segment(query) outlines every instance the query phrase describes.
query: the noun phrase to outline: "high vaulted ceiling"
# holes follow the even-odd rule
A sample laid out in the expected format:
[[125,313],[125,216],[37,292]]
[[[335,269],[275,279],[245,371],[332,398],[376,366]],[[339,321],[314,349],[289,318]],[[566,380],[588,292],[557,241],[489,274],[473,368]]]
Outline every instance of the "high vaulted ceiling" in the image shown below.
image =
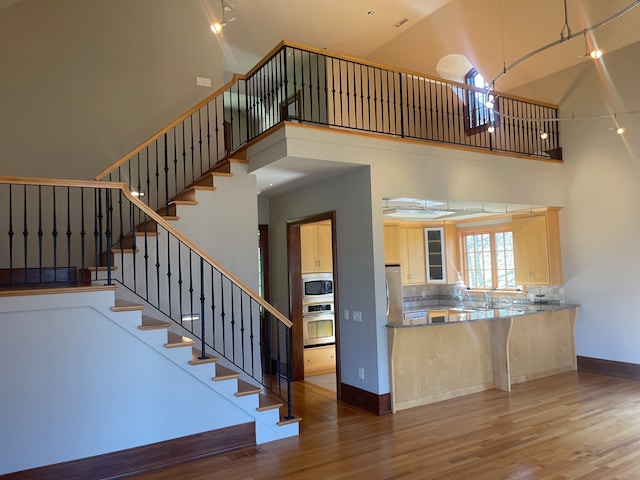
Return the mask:
[[[564,25],[564,0],[376,0],[324,0],[320,3],[300,0],[227,0],[234,11],[225,12],[226,20],[235,17],[223,30],[219,38],[225,52],[225,71],[232,73],[246,73],[282,39],[326,49],[331,52],[369,60],[435,76],[438,59],[448,54],[464,54],[490,82],[514,62],[538,48],[560,39],[561,31],[578,33],[636,2],[629,0],[566,0],[568,30]],[[640,41],[640,8],[633,8],[630,12],[610,24],[541,53],[512,69],[496,83],[496,91],[506,91],[584,61],[586,49],[596,44],[606,52]],[[222,1],[206,0],[207,13],[213,20],[222,20]],[[399,27],[394,25],[406,18],[406,22]]]

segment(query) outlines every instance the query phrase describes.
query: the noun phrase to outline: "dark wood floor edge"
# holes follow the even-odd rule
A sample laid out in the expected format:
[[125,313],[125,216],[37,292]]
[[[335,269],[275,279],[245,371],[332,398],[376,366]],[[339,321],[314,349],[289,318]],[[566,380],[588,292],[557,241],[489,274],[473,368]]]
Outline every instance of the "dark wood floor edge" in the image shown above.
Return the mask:
[[341,382],[341,395],[340,400],[344,401],[364,409],[375,414],[380,415],[391,413],[391,401],[389,393],[379,395]]
[[138,447],[82,459],[1,475],[0,479],[23,480],[31,479],[50,480],[63,478],[67,480],[106,479],[124,478],[131,475],[144,473],[180,463],[221,453],[256,444],[255,422],[246,423]]
[[593,373],[611,376],[636,380],[640,380],[640,365],[636,364],[602,359],[580,356],[577,356],[577,367],[578,371]]

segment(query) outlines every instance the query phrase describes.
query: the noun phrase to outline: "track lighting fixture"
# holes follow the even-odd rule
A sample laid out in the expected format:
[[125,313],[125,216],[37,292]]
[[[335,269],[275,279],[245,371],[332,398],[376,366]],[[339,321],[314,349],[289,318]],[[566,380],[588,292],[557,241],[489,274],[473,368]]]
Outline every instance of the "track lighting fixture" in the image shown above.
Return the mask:
[[590,57],[594,59],[599,59],[602,55],[602,51],[599,49],[593,49],[589,54]]
[[219,34],[225,26],[226,26],[230,23],[236,20],[235,15],[227,19],[225,14],[228,12],[233,12],[233,5],[230,4],[223,0],[221,2],[222,18],[222,22],[215,22],[211,24],[211,29],[215,34]]
[[[568,22],[567,9],[567,0],[563,0],[564,6],[564,23],[560,33],[560,38],[557,40],[542,46],[530,52],[519,58],[509,65],[505,65],[501,72],[490,82],[486,88],[485,95],[490,96],[494,90],[497,82],[499,80],[511,70],[530,58],[544,51],[583,35],[585,44],[585,56],[589,56],[595,60],[599,59],[603,56],[603,51],[596,47],[589,51],[586,35],[618,19],[640,4],[640,0],[635,0],[617,12],[601,21],[587,27],[576,33],[572,32]],[[578,120],[582,118],[598,118],[603,117],[610,118],[616,116],[609,114],[595,117],[585,117],[577,118],[573,116],[569,118],[549,118],[544,120],[548,122],[557,122],[565,120]],[[534,118],[521,117],[497,111],[496,115],[508,118],[526,121],[536,122],[539,120]],[[619,136],[624,133],[625,129],[619,126],[614,129]],[[544,140],[548,137],[548,133],[540,129],[540,138]],[[493,102],[490,100],[485,104],[487,108],[492,108]],[[636,113],[640,113],[640,111],[626,112],[626,114]]]

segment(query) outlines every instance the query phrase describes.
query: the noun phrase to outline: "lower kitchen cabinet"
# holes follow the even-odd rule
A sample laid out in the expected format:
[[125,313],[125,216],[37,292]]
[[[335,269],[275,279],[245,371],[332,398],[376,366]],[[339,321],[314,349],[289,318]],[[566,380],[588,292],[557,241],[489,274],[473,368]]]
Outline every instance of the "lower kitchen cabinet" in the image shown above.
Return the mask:
[[314,347],[304,349],[304,375],[309,376],[335,372],[336,367],[335,352],[335,345],[327,345],[325,346]]

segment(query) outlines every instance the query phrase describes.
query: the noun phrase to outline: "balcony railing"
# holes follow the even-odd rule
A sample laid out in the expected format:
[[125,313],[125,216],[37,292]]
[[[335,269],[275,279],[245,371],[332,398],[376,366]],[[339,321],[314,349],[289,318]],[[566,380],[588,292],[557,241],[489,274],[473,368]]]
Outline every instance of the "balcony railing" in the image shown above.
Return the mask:
[[0,196],[7,207],[0,215],[0,230],[7,233],[0,236],[0,288],[9,289],[79,285],[96,282],[122,285],[174,323],[176,328],[198,340],[201,359],[219,355],[288,404],[287,416],[291,417],[290,388],[290,321],[197,247],[131,194],[123,183],[91,182],[0,177]]
[[[168,204],[174,196],[232,153],[285,120],[319,126],[382,135],[541,158],[559,158],[560,148],[556,107],[495,92],[490,93],[470,86],[330,54],[324,51],[283,42],[247,75],[237,75],[227,84],[99,174],[95,180],[125,181],[132,191],[145,191],[144,202],[156,210]],[[493,109],[486,106],[489,99],[493,102]]]

